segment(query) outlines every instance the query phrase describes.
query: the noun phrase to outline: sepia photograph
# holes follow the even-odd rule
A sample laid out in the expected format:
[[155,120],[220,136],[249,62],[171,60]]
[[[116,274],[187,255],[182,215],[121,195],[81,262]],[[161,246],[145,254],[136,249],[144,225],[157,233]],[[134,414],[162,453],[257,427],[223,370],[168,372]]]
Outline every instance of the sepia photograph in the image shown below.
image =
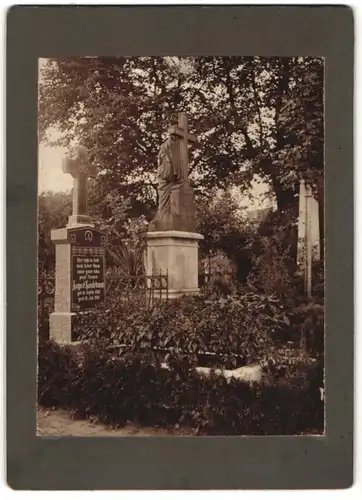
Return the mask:
[[111,57],[87,56],[38,59],[38,266],[37,289],[38,333],[37,436],[135,437],[150,436],[325,436],[324,353],[325,349],[324,126],[324,61],[323,57],[199,56]]

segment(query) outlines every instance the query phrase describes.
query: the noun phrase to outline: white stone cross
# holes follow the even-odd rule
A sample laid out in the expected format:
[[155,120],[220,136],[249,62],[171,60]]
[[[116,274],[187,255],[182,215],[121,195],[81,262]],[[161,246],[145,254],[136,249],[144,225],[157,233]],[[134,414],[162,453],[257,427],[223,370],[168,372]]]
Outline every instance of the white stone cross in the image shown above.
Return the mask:
[[181,138],[180,145],[181,167],[182,175],[184,179],[188,179],[188,143],[197,143],[196,135],[188,133],[188,122],[187,117],[185,113],[178,113],[178,121],[177,126],[175,125],[171,126],[169,132],[170,134],[174,134]]
[[98,171],[97,166],[90,164],[88,156],[88,150],[83,146],[76,146],[72,151],[71,157],[64,158],[63,163],[63,172],[71,174],[73,178],[73,206],[72,213],[74,217],[81,216],[87,216],[87,186],[89,177],[95,177]]

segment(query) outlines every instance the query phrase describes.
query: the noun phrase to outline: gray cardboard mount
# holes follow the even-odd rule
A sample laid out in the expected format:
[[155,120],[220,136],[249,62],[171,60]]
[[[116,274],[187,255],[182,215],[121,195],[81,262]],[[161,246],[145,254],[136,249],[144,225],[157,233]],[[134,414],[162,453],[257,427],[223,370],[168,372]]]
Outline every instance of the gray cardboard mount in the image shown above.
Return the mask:
[[[347,488],[353,480],[353,169],[353,86],[354,26],[352,9],[342,6],[293,6],[127,7],[15,6],[8,11],[7,24],[7,359],[7,478],[11,488],[48,490],[99,489],[264,489]],[[326,437],[236,437],[54,438],[36,437],[36,385],[37,363],[36,305],[37,201],[37,86],[39,57],[95,55],[191,55],[323,56],[325,60],[326,186],[326,282],[327,286],[326,325]]]

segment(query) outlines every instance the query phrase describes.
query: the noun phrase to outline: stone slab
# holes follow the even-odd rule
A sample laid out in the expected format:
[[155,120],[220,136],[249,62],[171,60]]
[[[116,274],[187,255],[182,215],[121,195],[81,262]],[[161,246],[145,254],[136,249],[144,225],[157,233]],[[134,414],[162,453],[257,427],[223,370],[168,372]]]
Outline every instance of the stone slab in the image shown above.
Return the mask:
[[[229,381],[229,380],[234,379],[250,383],[259,383],[262,381],[263,373],[261,365],[248,365],[232,370],[213,369],[206,367],[195,367],[196,372],[206,377],[210,376],[212,372],[216,375],[224,378]],[[161,366],[162,367],[169,370],[170,369],[167,363],[162,363]]]
[[93,229],[94,229],[94,224],[87,224],[81,223],[83,224],[75,224],[69,225],[69,224],[64,228],[57,229],[51,230],[51,240],[56,244],[62,244],[60,243],[68,244],[69,242],[68,235],[68,231],[72,229],[88,228]]
[[147,233],[147,238],[150,239],[155,239],[160,238],[164,239],[169,238],[176,238],[196,240],[200,240],[204,239],[204,236],[198,233],[182,231],[171,230],[169,231],[151,231]]

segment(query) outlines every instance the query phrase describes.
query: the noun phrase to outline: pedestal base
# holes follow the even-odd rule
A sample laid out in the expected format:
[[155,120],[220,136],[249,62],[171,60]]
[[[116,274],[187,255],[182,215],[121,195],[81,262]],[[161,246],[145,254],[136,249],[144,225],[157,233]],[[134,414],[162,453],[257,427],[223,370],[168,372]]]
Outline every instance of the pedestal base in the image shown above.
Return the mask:
[[72,329],[74,321],[76,314],[67,312],[54,312],[50,314],[49,322],[50,320],[50,340],[59,343],[72,343]]
[[198,280],[198,241],[204,238],[201,234],[179,231],[158,231],[147,233],[147,274],[168,274],[168,294],[164,294],[164,298],[176,299],[184,295],[196,295],[199,293]]
[[90,216],[86,215],[72,215],[68,217],[68,221],[67,228],[81,227],[83,226],[94,227],[94,224],[92,223],[92,219]]

